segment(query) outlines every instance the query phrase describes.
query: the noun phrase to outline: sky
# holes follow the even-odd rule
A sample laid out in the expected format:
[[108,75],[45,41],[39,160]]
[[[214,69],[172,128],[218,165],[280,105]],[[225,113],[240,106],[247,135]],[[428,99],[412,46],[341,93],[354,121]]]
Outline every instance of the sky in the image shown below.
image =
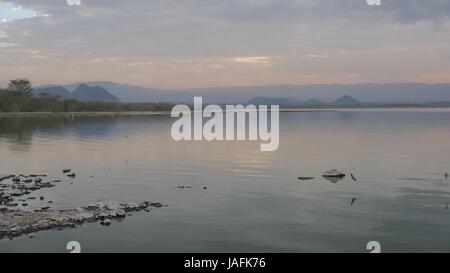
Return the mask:
[[349,83],[450,82],[450,0],[382,0],[382,6],[369,6],[365,0],[129,0],[81,0],[81,5],[68,5],[66,0],[0,0],[0,86],[5,86],[10,79],[26,76],[36,84],[66,84],[85,81],[111,81],[164,89],[181,89],[199,87],[276,85],[281,84],[345,84]]

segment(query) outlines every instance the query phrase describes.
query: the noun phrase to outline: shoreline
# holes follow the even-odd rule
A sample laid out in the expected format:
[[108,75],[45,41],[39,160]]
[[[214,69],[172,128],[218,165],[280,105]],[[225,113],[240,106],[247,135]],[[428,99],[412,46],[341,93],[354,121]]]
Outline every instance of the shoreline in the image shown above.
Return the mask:
[[150,207],[155,208],[159,208],[165,206],[160,203],[152,203],[147,201],[141,202],[126,202],[122,203],[117,201],[107,200],[72,209],[62,209],[58,210],[38,209],[31,211],[11,210],[0,212],[0,240],[7,239],[11,239],[25,235],[36,233],[40,231],[56,229],[75,228],[85,223],[100,222],[100,224],[107,226],[111,225],[111,219],[122,219],[132,215],[133,212],[138,212],[144,210],[150,213]]
[[[0,112],[0,118],[5,117],[65,117],[69,118],[76,117],[91,117],[112,116],[110,117],[119,116],[143,116],[147,115],[152,116],[170,116],[172,111],[104,111],[106,112],[98,111],[94,111],[92,112]],[[281,113],[322,112],[339,112],[362,111],[385,111],[387,110],[400,112],[403,111],[450,111],[450,107],[356,107],[354,108],[302,108],[298,109],[292,108],[286,108],[278,110]]]
[[122,112],[118,111],[117,112],[111,111],[106,112],[0,112],[0,117],[90,117],[113,116],[120,116],[155,115],[162,115],[160,116],[170,115],[171,111],[126,111]]
[[[0,176],[0,240],[7,238],[12,239],[12,238],[40,231],[54,229],[61,229],[69,227],[75,227],[84,223],[98,221],[103,225],[111,225],[111,220],[131,216],[133,212],[137,212],[143,210],[149,212],[151,207],[156,208],[165,207],[161,203],[145,201],[122,202],[110,200],[104,200],[81,207],[69,209],[58,209],[52,208],[53,201],[46,199],[42,192],[64,182],[61,177],[50,177],[46,174],[35,174],[23,175],[5,174]],[[61,172],[69,179],[76,179],[76,174],[69,169],[65,169]],[[39,194],[33,193],[39,190]]]

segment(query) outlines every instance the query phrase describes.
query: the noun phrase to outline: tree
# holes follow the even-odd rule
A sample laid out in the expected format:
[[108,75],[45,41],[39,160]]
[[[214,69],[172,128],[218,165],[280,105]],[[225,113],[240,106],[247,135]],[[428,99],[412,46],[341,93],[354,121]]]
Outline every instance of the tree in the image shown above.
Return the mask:
[[33,90],[31,81],[27,80],[29,79],[21,78],[17,78],[19,79],[11,80],[8,85],[8,90],[11,92],[20,93],[18,94],[26,95],[30,95],[32,91]]

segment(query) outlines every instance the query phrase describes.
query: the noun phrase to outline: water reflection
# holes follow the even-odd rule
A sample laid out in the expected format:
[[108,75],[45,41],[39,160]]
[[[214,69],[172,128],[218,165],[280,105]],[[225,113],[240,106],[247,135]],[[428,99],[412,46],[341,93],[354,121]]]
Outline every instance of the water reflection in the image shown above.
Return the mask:
[[[50,137],[65,135],[77,136],[83,139],[89,139],[114,137],[121,135],[129,129],[138,130],[147,130],[150,128],[159,127],[166,124],[170,117],[161,115],[156,115],[150,119],[143,116],[90,116],[66,117],[0,117],[0,138],[3,138],[12,144],[20,144],[9,146],[12,148],[18,148],[26,150],[28,146],[32,145],[33,136],[38,135],[46,137]],[[143,125],[141,126],[132,126],[137,124]],[[128,135],[123,136],[127,139]]]

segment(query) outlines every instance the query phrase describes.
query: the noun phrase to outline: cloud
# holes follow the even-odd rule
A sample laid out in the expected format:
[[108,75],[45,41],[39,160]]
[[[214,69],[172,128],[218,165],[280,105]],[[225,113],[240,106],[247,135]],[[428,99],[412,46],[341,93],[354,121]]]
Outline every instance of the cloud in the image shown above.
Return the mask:
[[[261,73],[260,69],[265,69],[280,79],[292,82],[311,77],[300,77],[298,73],[334,78],[337,74],[360,75],[361,81],[369,81],[374,78],[364,76],[378,73],[388,80],[393,73],[389,70],[406,55],[410,56],[412,66],[404,69],[404,74],[424,74],[417,66],[425,61],[420,56],[428,56],[428,49],[419,47],[425,45],[445,44],[434,53],[433,61],[449,52],[450,0],[384,0],[381,7],[369,7],[364,0],[225,0],[151,0],[84,0],[80,6],[69,6],[65,0],[10,0],[9,2],[41,15],[26,19],[0,24],[0,29],[6,36],[0,38],[0,60],[22,68],[15,71],[11,68],[0,68],[0,84],[19,71],[32,77],[38,82],[54,82],[53,75],[65,72],[64,79],[74,81],[92,77],[103,77],[110,80],[130,80],[126,73],[131,70],[134,74],[132,79],[146,85],[171,86],[180,73],[186,74],[183,84],[187,86],[213,84],[215,79],[220,82],[238,81],[246,75],[250,78],[261,79],[253,73]],[[188,81],[190,76],[203,75],[198,81]],[[434,64],[448,68],[443,59]],[[152,77],[139,73],[152,73]],[[31,50],[39,53],[30,55]],[[381,67],[376,72],[373,67]],[[97,69],[91,70],[89,64]],[[30,64],[30,58],[36,62]]]
[[258,56],[254,57],[240,57],[234,58],[234,62],[239,63],[243,63],[258,64],[262,64],[266,65],[270,64],[271,60],[271,58],[269,57],[261,56]]

